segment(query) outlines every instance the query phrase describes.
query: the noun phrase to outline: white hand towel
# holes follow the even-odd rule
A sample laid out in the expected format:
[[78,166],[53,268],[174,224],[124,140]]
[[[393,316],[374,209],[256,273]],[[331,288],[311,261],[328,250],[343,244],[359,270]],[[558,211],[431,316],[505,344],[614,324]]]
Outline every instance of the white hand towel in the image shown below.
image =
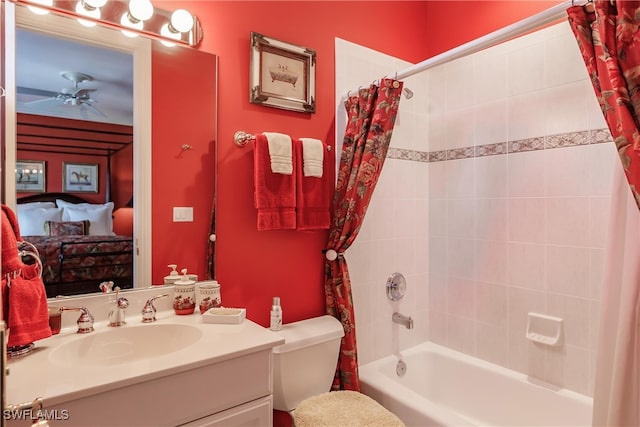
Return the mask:
[[303,157],[303,173],[305,177],[309,177],[309,176],[321,178],[323,174],[324,144],[320,140],[311,138],[300,138],[302,143]]
[[293,172],[292,149],[292,142],[290,136],[285,134],[269,132],[263,132],[263,135],[267,138],[271,164],[271,169],[273,173],[278,173],[287,175],[291,175]]

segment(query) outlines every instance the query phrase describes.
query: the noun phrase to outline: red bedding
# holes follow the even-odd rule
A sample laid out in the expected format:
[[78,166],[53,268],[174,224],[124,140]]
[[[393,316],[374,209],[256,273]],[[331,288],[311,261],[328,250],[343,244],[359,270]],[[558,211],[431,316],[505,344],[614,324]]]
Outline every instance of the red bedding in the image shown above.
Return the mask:
[[43,278],[45,285],[86,281],[95,281],[96,291],[100,282],[104,280],[113,280],[124,289],[126,283],[120,284],[116,280],[120,278],[130,281],[133,275],[133,239],[129,236],[22,236],[23,240],[32,243],[38,250],[43,266]]

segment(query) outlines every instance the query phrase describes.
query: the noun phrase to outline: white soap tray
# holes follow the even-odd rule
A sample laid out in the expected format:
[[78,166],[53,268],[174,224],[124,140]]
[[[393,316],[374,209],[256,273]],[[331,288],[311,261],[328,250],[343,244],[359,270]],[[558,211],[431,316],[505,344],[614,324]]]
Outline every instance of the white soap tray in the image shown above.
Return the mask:
[[232,324],[239,324],[245,319],[246,315],[246,308],[241,308],[214,307],[208,310],[202,314],[202,321],[205,323]]

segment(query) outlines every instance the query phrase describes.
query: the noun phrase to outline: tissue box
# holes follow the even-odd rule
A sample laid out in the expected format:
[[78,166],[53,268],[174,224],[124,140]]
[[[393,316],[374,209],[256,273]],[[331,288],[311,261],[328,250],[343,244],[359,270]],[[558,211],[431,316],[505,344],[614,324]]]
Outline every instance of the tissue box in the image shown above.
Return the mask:
[[202,319],[204,323],[233,324],[239,324],[245,319],[246,315],[246,309],[242,308],[233,308],[219,307],[215,307],[208,310],[202,314]]

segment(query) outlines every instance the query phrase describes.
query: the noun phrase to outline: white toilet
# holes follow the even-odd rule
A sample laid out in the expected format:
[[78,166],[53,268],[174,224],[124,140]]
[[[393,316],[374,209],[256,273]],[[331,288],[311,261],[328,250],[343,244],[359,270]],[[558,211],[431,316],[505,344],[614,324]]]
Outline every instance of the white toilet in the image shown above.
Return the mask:
[[404,424],[394,415],[385,409],[374,400],[360,393],[348,391],[329,392],[333,381],[338,357],[341,339],[344,334],[342,324],[334,317],[326,315],[284,325],[279,333],[285,338],[285,343],[273,349],[273,389],[274,409],[289,412],[292,416],[296,427],[348,426],[355,427],[359,425],[403,426]]

